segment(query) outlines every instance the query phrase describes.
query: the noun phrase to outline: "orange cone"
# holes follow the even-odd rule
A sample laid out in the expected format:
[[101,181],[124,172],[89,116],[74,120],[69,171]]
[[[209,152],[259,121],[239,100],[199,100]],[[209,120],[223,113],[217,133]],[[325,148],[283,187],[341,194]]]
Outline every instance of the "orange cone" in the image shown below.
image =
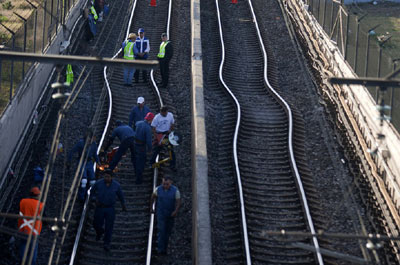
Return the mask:
[[237,4],[237,0],[232,0],[231,4],[232,3],[233,4]]
[[150,0],[150,6],[156,7],[156,0]]

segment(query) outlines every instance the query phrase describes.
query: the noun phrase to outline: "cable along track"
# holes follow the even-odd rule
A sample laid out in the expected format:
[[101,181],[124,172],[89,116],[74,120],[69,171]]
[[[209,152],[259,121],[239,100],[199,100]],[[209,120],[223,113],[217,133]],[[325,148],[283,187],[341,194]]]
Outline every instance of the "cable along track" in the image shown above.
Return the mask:
[[[216,1],[222,56],[219,72],[220,82],[234,101],[237,113],[237,120],[233,121],[235,129],[233,143],[234,173],[238,189],[238,200],[240,211],[241,240],[243,244],[244,259],[230,260],[232,264],[238,263],[255,264],[287,263],[294,264],[323,264],[322,256],[294,246],[291,244],[300,240],[266,236],[264,232],[272,230],[303,231],[315,232],[303,185],[296,165],[292,145],[293,123],[291,110],[287,103],[277,94],[270,84],[267,74],[268,69],[267,56],[250,0],[233,5],[225,1]],[[301,241],[318,249],[319,245],[317,239],[305,239]],[[233,214],[225,214],[229,217],[236,218]],[[226,256],[232,256],[232,253],[225,253]]]
[[[92,226],[94,210],[93,204],[85,209],[82,220],[82,238],[79,232],[75,244],[75,251],[71,258],[70,264],[150,264],[152,255],[154,214],[150,214],[149,202],[150,196],[156,185],[158,170],[154,170],[154,176],[149,168],[144,170],[143,177],[143,183],[139,185],[135,183],[134,169],[130,160],[129,152],[120,161],[115,179],[120,183],[125,196],[128,212],[121,212],[120,202],[116,204],[116,218],[114,224],[110,254],[103,251],[102,241],[95,242],[95,232]],[[142,79],[132,87],[123,86],[123,67],[109,68],[105,67],[104,72],[105,83],[108,90],[109,110],[103,114],[103,120],[108,119],[98,149],[110,133],[116,120],[121,120],[127,123],[130,111],[136,105],[136,101],[139,96],[144,96],[147,105],[153,113],[158,113],[159,107],[164,104],[155,82],[153,69],[150,73],[150,83],[142,83]],[[160,1],[156,8],[149,6],[148,2],[135,0],[132,6],[130,17],[125,37],[130,33],[136,33],[139,28],[144,28],[146,36],[150,41],[150,49],[149,59],[156,59],[161,33],[165,32],[169,33],[169,29],[172,1]],[[114,55],[114,59],[120,50],[121,49]],[[117,45],[121,45],[122,39]],[[86,201],[86,205],[91,204]]]

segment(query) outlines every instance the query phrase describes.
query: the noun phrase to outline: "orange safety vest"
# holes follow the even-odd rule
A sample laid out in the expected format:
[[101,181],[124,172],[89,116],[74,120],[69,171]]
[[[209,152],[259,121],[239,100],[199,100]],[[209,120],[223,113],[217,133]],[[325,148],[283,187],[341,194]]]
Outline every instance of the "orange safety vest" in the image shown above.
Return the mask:
[[[42,228],[42,221],[38,220],[36,221],[34,225],[33,226],[34,220],[32,219],[28,219],[20,218],[19,220],[18,218],[18,223],[19,231],[29,235],[32,230],[33,230],[32,234],[35,235],[40,235]],[[19,214],[22,216],[34,216],[37,206],[37,204],[40,202],[36,199],[30,198],[25,198],[20,201],[20,210]],[[40,206],[38,212],[38,216],[39,216],[41,212],[43,207],[43,203],[41,201]]]

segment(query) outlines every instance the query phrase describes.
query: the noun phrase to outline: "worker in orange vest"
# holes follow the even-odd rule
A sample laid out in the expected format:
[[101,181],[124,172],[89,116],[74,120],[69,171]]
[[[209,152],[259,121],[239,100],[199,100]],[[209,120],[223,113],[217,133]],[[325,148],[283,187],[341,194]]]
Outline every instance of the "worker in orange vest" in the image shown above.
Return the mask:
[[[33,187],[30,191],[30,198],[25,198],[20,201],[20,209],[19,214],[22,216],[34,216],[39,203],[39,208],[36,216],[40,216],[43,208],[43,203],[38,200],[39,199],[40,191],[38,187]],[[18,222],[19,231],[28,235],[32,233],[33,236],[39,236],[41,232],[42,228],[42,221],[37,219],[34,223],[34,219],[30,219],[20,218]],[[32,245],[34,240],[33,237],[30,244],[29,252],[28,250],[27,260],[29,260],[30,254],[33,248],[33,256],[31,265],[35,265],[37,256],[38,247],[37,240],[35,246]],[[23,239],[20,246],[19,253],[22,261],[27,243],[27,239]]]

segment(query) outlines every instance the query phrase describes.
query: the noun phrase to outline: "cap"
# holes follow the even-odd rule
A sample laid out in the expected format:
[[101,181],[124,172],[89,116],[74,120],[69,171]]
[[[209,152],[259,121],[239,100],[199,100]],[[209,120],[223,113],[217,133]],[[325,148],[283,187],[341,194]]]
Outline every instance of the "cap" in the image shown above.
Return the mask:
[[179,145],[180,138],[178,134],[177,133],[171,132],[168,137],[169,142],[173,145],[175,146]]
[[128,35],[128,39],[135,39],[137,37],[135,33],[131,33]]
[[38,187],[33,187],[32,189],[31,187],[30,194],[36,196],[40,195],[40,191]]
[[144,29],[143,28],[139,28],[138,31],[138,33],[144,33]]
[[172,182],[172,178],[171,175],[167,174],[164,174],[163,179],[166,180],[171,180]]
[[148,121],[150,121],[154,119],[154,114],[152,112],[148,112],[145,117],[144,119]]
[[110,175],[112,178],[114,175],[113,170],[112,170],[109,168],[106,169],[106,171],[105,169],[103,174],[108,175]]
[[139,104],[145,103],[143,102],[145,101],[144,97],[138,97],[137,102]]
[[166,37],[167,37],[167,34],[166,33],[162,33],[161,36],[161,38]]
[[120,120],[117,120],[116,122],[116,126],[120,126],[124,123]]

